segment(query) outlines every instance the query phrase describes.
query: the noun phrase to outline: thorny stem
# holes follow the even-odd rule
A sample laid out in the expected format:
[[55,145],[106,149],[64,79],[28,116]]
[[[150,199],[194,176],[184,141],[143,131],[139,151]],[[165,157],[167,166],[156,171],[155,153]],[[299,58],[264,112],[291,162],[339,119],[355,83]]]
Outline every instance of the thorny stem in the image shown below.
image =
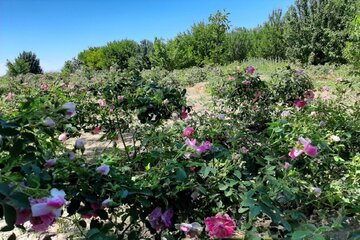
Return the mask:
[[125,142],[121,129],[119,129],[120,133],[120,137],[124,146],[125,151],[128,159],[130,162],[131,159],[126,145]]
[[136,140],[135,140],[137,132],[137,129],[135,129],[135,132],[134,132],[132,137],[133,143],[134,154],[133,159],[136,157],[137,153],[136,144]]
[[116,115],[115,113],[115,115],[117,122],[117,123],[119,130],[120,137],[122,142],[124,146],[124,148],[129,162],[131,160],[127,147],[125,143],[125,142],[121,128],[120,124],[120,120],[117,113]]

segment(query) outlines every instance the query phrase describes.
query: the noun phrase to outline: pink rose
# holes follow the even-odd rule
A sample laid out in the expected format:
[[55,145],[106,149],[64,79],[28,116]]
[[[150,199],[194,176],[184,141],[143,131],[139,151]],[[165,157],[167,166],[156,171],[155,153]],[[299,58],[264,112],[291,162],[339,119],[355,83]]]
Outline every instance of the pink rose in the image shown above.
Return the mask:
[[291,115],[291,112],[289,111],[284,111],[281,113],[281,117],[287,117]]
[[297,106],[295,107],[302,108],[306,105],[306,101],[298,99],[294,101],[294,104]]
[[314,117],[317,116],[317,112],[316,111],[312,111],[310,114],[310,116]]
[[75,160],[76,158],[76,154],[74,152],[70,151],[71,152],[68,152],[69,159],[71,160]]
[[328,86],[324,85],[326,86],[323,86],[322,90],[325,92],[328,92],[330,90]]
[[251,82],[247,80],[246,80],[242,82],[243,85],[247,85],[246,86],[251,84]]
[[76,115],[76,107],[75,103],[71,102],[67,102],[69,103],[66,103],[61,107],[66,110],[66,116],[64,116],[68,119]]
[[50,213],[37,217],[32,217],[30,218],[30,222],[32,225],[32,229],[36,232],[43,232],[47,231],[50,226],[56,221],[56,218],[54,214],[50,212]]
[[112,199],[111,198],[107,198],[109,199],[104,199],[106,200],[102,201],[101,206],[103,208],[110,206],[109,205],[112,201]]
[[10,92],[9,92],[5,98],[5,100],[9,101],[13,100],[13,99],[15,95],[14,93]]
[[255,97],[253,100],[253,102],[255,102],[259,100],[262,94],[261,91],[257,90],[254,95]]
[[317,156],[318,152],[318,148],[316,146],[312,146],[311,144],[311,140],[309,139],[305,139],[301,137],[300,139],[299,137],[299,143],[301,143],[303,145],[303,149],[301,149],[293,148],[289,153],[289,155],[293,160],[300,156],[303,153],[311,157],[313,157]]
[[248,66],[246,69],[246,73],[251,74],[249,75],[253,75],[254,74],[256,70],[255,67],[251,66]]
[[316,197],[319,197],[320,196],[322,192],[321,188],[316,187],[312,189],[314,190],[313,191]]
[[98,99],[98,103],[100,107],[104,107],[106,104],[105,100],[104,99],[100,99],[99,101]]
[[190,148],[195,149],[197,148],[196,144],[197,140],[195,139],[193,139],[189,140],[191,139],[186,139],[185,142],[185,144],[189,146]]
[[74,147],[75,147],[75,149],[85,150],[85,146],[86,142],[85,139],[79,138],[80,139],[76,139]]
[[291,165],[289,162],[285,162],[283,166],[283,168],[287,170],[288,169],[292,166]]
[[101,127],[100,126],[96,126],[92,131],[93,134],[99,134],[101,131]]
[[55,159],[48,159],[50,160],[46,160],[44,166],[46,168],[52,168],[55,164],[57,160]]
[[185,235],[190,237],[191,238],[195,238],[201,234],[203,230],[203,228],[199,223],[195,222],[194,222],[190,224],[187,223],[175,224],[175,227],[179,230],[185,233]]
[[59,140],[60,141],[64,143],[68,138],[68,134],[67,133],[63,133],[61,134],[60,134],[58,138]]
[[204,142],[199,146],[197,147],[196,151],[200,154],[211,150],[212,146],[212,143],[210,141],[206,141]]
[[108,175],[109,171],[110,171],[110,167],[109,166],[105,164],[100,164],[102,165],[97,168],[96,169],[97,172],[103,175]]
[[46,117],[44,120],[44,124],[45,126],[50,128],[54,128],[56,125],[55,121],[51,118],[50,117]]
[[41,89],[46,90],[50,87],[49,86],[48,84],[41,84],[40,87]]
[[150,213],[148,217],[151,227],[157,231],[162,230],[160,229],[170,228],[172,225],[171,218],[173,217],[174,213],[174,212],[171,208],[166,210],[163,214],[162,211],[163,210],[159,207],[157,207]]
[[189,115],[187,110],[183,107],[180,115],[181,119],[183,119],[183,120],[189,117],[187,116]]
[[209,217],[205,219],[205,225],[210,237],[215,238],[225,238],[232,237],[234,231],[236,227],[236,224],[234,220],[230,218],[227,214],[221,215],[223,214],[219,213],[214,217]]
[[250,151],[245,147],[244,146],[240,148],[240,152],[244,154],[248,153]]
[[16,225],[21,225],[30,220],[31,214],[31,209],[17,209],[16,212]]
[[304,93],[304,97],[308,102],[313,100],[315,96],[314,92],[312,90],[308,90]]
[[31,213],[30,222],[34,230],[38,232],[46,231],[50,225],[54,223],[57,218],[61,216],[61,208],[66,204],[65,197],[65,193],[63,190],[59,190],[55,188],[52,188],[50,194],[51,192],[51,197],[47,198],[38,199],[34,199],[30,200],[31,209]]
[[190,127],[188,127],[184,129],[183,132],[182,136],[185,137],[189,138],[192,137],[195,131],[194,128]]
[[119,103],[123,102],[124,98],[124,96],[117,96],[117,99]]

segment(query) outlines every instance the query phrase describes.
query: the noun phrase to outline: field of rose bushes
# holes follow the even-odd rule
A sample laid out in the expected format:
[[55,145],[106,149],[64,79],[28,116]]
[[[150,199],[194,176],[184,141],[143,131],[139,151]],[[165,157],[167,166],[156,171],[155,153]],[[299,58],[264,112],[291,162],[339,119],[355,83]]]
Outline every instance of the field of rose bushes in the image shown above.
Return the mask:
[[[341,76],[329,86],[313,82],[306,70],[282,64],[265,77],[259,74],[256,65],[230,67],[225,71],[214,67],[203,70],[194,68],[181,75],[182,81],[176,81],[176,74],[154,70],[141,73],[111,70],[102,72],[81,71],[70,75],[59,74],[25,75],[14,78],[3,78],[0,88],[0,216],[4,222],[0,235],[12,240],[17,238],[14,228],[24,232],[45,232],[59,221],[64,221],[78,229],[68,239],[293,239],[360,239],[359,207],[360,197],[360,110],[358,77]],[[207,89],[213,105],[203,111],[195,112],[187,102],[185,86],[196,82],[190,78],[194,72],[199,77],[197,82],[208,81]],[[80,137],[83,132],[101,135],[101,139],[112,144],[98,155],[84,155],[87,145],[86,140]],[[66,143],[70,139],[76,139],[73,147]],[[43,234],[41,239],[51,239],[51,235]]]

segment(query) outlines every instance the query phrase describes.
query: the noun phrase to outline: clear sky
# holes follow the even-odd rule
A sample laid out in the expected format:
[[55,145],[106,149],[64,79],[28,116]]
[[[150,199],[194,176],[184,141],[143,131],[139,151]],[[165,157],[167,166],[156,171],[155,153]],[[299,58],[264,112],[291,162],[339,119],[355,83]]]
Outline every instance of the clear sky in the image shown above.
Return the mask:
[[177,33],[186,31],[194,23],[201,21],[207,21],[208,16],[218,10],[227,10],[230,14],[231,27],[254,27],[264,22],[273,9],[280,9],[286,10],[295,0],[164,0],[36,0],[0,0],[0,76],[6,73],[6,59],[13,61],[19,53],[25,50],[34,52],[40,60],[40,64],[45,71],[53,71],[60,70],[66,60],[76,57],[78,53],[91,46],[101,46],[112,40],[131,39],[138,41],[145,39],[152,40],[156,37],[167,39],[174,37]]

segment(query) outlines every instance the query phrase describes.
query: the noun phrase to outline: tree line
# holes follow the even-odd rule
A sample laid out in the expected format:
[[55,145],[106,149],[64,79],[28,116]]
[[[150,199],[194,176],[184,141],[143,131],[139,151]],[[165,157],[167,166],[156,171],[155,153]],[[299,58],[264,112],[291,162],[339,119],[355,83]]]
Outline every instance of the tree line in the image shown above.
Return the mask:
[[[296,0],[294,4],[285,12],[278,10],[273,11],[266,22],[259,26],[251,29],[241,28],[230,29],[229,13],[219,11],[209,17],[208,22],[200,22],[192,25],[190,29],[177,35],[173,39],[167,40],[157,38],[153,41],[145,40],[138,42],[128,39],[110,42],[106,46],[96,47],[91,47],[78,54],[77,58],[66,62],[63,68],[63,72],[72,72],[81,66],[94,70],[105,70],[115,66],[120,69],[140,70],[155,67],[170,70],[187,68],[193,66],[203,66],[207,64],[224,64],[235,61],[240,61],[250,58],[280,59],[305,64],[320,64],[331,63],[338,64],[351,63],[360,68],[360,0]],[[9,73],[14,72],[12,69],[14,64],[8,62]]]

